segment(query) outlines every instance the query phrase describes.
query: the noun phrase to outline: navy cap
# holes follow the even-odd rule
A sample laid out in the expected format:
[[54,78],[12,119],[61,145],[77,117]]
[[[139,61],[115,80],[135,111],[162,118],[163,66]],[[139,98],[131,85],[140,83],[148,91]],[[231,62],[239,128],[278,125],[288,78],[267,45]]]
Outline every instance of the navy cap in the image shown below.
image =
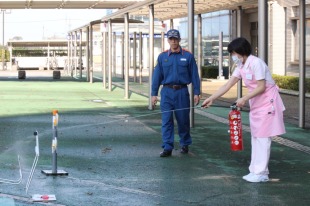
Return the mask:
[[175,38],[180,39],[180,35],[179,31],[175,29],[172,29],[167,32],[167,36],[168,40],[170,38]]

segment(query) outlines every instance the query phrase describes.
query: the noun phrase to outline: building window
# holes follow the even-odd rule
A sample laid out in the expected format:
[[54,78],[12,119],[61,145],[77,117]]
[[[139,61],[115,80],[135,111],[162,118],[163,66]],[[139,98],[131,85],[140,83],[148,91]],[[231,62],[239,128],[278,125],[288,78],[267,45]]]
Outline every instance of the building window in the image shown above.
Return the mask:
[[[230,15],[231,15],[229,10],[224,10],[222,11],[212,12],[210,13],[202,14],[202,45],[203,65],[218,65],[219,51],[219,38],[220,32],[223,32],[223,66],[229,66],[229,54],[227,50],[228,45],[230,40]],[[180,18],[180,24],[179,29],[182,40],[180,43],[183,48],[188,48],[188,25],[187,18]],[[197,41],[197,20],[197,16],[195,16],[194,27],[195,31],[194,32],[195,37],[195,41]],[[194,50],[195,56],[197,53],[197,42],[194,45]]]
[[202,39],[203,53],[203,65],[217,65],[219,64],[218,60],[219,56],[219,36],[222,31],[223,33],[223,66],[229,66],[229,54],[227,50],[228,45],[230,40],[230,13],[227,9],[223,11],[213,12],[202,15],[203,21]]

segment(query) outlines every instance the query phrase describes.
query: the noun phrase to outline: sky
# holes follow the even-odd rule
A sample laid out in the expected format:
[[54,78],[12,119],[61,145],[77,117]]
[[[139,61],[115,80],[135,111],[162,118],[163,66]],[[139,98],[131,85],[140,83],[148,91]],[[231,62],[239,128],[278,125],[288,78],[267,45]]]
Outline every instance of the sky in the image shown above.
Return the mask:
[[[60,36],[66,39],[67,33],[69,30],[77,28],[86,24],[91,21],[96,20],[102,18],[105,14],[106,10],[90,9],[78,9],[73,10],[49,9],[44,10],[32,9],[21,9],[17,10],[12,10],[4,12],[4,45],[9,39],[13,39],[15,37],[22,37],[23,40],[40,40],[55,36]],[[3,40],[3,12],[0,16],[1,21],[0,34],[0,43],[2,46]]]

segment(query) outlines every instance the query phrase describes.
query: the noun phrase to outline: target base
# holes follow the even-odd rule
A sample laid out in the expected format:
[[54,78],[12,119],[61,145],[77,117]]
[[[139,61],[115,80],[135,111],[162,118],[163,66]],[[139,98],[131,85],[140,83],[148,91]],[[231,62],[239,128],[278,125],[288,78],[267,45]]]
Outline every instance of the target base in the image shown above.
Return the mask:
[[68,172],[67,172],[63,170],[57,170],[56,174],[55,172],[54,174],[52,170],[42,170],[41,172],[46,175],[49,176],[53,176],[64,175],[68,175]]
[[52,201],[56,201],[56,196],[54,195],[47,195],[36,194],[32,195],[32,200],[35,202],[45,202]]

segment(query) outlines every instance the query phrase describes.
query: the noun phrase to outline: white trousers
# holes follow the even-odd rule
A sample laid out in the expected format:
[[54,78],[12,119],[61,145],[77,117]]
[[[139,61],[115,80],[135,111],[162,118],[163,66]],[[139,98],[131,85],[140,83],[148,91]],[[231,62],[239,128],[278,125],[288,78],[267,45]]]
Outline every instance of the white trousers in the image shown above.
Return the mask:
[[271,144],[272,140],[271,137],[261,138],[251,137],[251,149],[252,147],[251,156],[251,162],[249,167],[249,171],[252,173],[259,175],[267,175],[269,174],[268,165],[270,156]]

